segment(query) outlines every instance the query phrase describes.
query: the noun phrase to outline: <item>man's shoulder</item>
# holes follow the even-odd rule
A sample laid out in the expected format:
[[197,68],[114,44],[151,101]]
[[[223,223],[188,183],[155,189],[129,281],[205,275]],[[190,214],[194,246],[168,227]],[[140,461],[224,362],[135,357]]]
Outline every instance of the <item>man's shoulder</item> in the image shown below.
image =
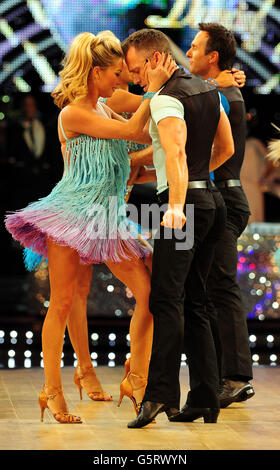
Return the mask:
[[225,96],[229,102],[233,102],[236,101],[244,102],[244,100],[241,92],[240,89],[234,86],[230,86],[232,87],[218,87],[217,90]]
[[183,71],[179,71],[181,72],[171,80],[160,90],[159,95],[164,95],[171,96],[178,99],[178,100],[182,100],[192,96],[197,95],[215,90],[212,85],[209,84],[200,78],[192,74],[187,74]]

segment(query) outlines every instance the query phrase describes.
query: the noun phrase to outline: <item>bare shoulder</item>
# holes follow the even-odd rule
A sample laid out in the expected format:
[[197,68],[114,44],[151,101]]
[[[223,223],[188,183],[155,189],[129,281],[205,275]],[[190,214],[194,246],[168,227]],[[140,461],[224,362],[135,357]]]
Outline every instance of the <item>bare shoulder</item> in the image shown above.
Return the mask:
[[78,105],[72,104],[65,106],[61,111],[61,118],[63,118],[63,121],[70,122],[74,119],[77,119],[77,117],[87,116],[88,112],[87,110],[82,107]]

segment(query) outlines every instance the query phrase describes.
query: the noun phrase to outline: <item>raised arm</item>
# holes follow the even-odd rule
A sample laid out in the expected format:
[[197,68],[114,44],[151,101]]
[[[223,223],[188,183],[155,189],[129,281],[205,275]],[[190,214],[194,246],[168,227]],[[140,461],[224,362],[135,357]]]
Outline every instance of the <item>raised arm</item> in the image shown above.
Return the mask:
[[137,95],[121,89],[117,89],[110,98],[107,99],[107,105],[114,111],[119,114],[123,112],[133,113],[137,111],[141,103],[142,96]]
[[215,78],[215,80],[218,84],[218,86],[223,87],[229,87],[234,86],[240,88],[244,87],[244,86],[246,82],[246,76],[243,70],[239,70],[235,68],[230,69],[232,70],[227,70],[221,71],[219,75]]
[[[145,124],[149,117],[150,113],[150,99],[145,99],[141,104],[133,116],[129,121],[124,122],[114,119],[106,119],[95,113],[77,105],[69,105],[62,111],[63,115],[63,126],[66,133],[69,132],[80,134],[85,134],[94,137],[112,139],[120,139],[135,140],[144,128]],[[148,70],[149,82],[148,92],[157,92],[167,78],[171,76],[174,71],[175,67],[171,57],[166,60],[165,54],[162,54],[161,60],[155,69],[152,70],[149,63],[146,64]]]
[[225,112],[221,110],[219,123],[218,125],[213,144],[212,151],[209,168],[209,172],[213,171],[220,166],[231,157],[234,153],[234,143],[230,124]]

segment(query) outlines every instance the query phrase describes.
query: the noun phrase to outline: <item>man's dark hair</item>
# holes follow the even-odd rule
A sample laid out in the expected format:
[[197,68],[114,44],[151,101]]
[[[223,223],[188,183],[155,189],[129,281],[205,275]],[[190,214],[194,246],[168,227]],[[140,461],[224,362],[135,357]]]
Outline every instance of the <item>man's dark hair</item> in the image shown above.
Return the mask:
[[218,65],[220,70],[231,69],[236,55],[236,41],[234,36],[232,32],[228,30],[223,26],[219,24],[215,23],[199,23],[199,29],[208,33],[209,34],[209,38],[206,44],[205,51],[205,55],[213,51],[217,51],[219,54],[219,58]]
[[165,34],[158,30],[152,29],[142,29],[133,33],[127,38],[122,42],[122,48],[125,56],[132,45],[137,50],[146,50],[152,52],[170,52],[170,44],[168,38]]

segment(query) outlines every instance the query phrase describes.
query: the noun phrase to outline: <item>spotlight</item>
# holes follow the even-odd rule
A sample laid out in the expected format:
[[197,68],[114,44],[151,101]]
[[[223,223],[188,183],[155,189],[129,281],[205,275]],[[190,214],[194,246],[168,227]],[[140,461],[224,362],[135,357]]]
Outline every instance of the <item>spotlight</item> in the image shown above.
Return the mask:
[[275,302],[272,303],[272,307],[275,309],[279,308],[279,303],[275,301]]
[[30,358],[32,354],[31,351],[28,350],[24,352],[24,356],[27,358]]
[[256,342],[257,339],[255,335],[254,336],[253,334],[249,336],[249,341],[253,343]]
[[10,332],[11,339],[12,338],[16,338],[18,335],[18,333],[14,330]]
[[108,364],[109,367],[115,367],[115,362],[113,361],[109,361]]
[[29,331],[27,331],[25,336],[27,336],[25,337],[29,339],[33,337],[33,332]]
[[109,292],[113,292],[114,290],[114,286],[112,285],[108,285],[107,288],[108,293]]
[[129,353],[126,354],[126,359],[130,358],[131,354]]
[[268,340],[266,341],[270,343],[274,342],[274,338],[273,335],[268,335],[266,339]]
[[108,354],[108,358],[111,360],[115,359],[115,353],[111,352]]
[[277,360],[277,356],[275,354],[271,354],[273,355],[270,355],[270,359],[273,363],[274,362]]
[[27,359],[24,360],[24,367],[27,368],[31,368],[31,360],[27,358]]
[[8,368],[15,368],[15,360],[12,358],[11,357],[8,361]]
[[44,363],[42,359],[40,362],[40,367],[43,368],[44,368]]
[[181,357],[181,361],[186,361],[187,358],[185,354],[182,354]]
[[95,360],[96,359],[98,358],[98,354],[96,352],[92,352],[94,353],[91,353],[91,358]]
[[91,336],[91,338],[93,341],[97,341],[99,339],[99,335],[97,333],[93,333]]
[[116,334],[112,333],[109,334],[109,339],[110,341],[114,341],[116,338]]
[[4,338],[5,334],[6,333],[2,330],[0,330],[0,338]]
[[128,333],[126,336],[126,340],[129,341],[130,341],[130,335]]
[[258,354],[254,354],[252,357],[252,358],[254,362],[258,362],[259,360],[259,355]]
[[253,236],[254,241],[255,240],[259,240],[260,239],[260,235],[257,233],[256,232]]
[[14,350],[9,350],[8,352],[8,356],[12,358],[14,357],[16,353],[15,352]]

